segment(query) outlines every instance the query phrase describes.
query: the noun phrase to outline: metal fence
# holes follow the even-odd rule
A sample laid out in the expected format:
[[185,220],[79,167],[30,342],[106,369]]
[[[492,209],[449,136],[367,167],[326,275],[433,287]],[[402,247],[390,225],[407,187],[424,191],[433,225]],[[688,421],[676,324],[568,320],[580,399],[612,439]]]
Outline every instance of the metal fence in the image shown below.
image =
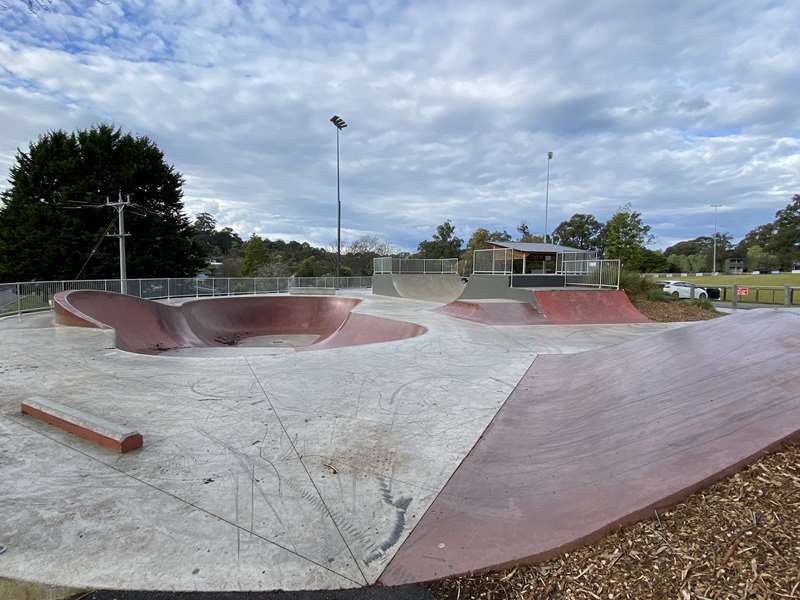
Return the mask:
[[565,277],[565,285],[602,288],[619,289],[621,265],[620,260],[616,259],[563,259],[560,266],[561,272]]
[[123,283],[118,279],[66,281],[51,281],[0,283],[0,316],[51,309],[52,298],[56,293],[71,290],[97,290],[120,293],[123,286],[127,295],[148,299],[166,299],[182,297],[206,297],[287,293],[290,287],[322,287],[342,289],[358,289],[371,287],[371,277],[274,277],[270,278],[164,278],[126,279]]
[[475,250],[473,254],[473,273],[478,274],[511,274],[513,270],[513,258],[514,254],[513,250],[504,248],[494,248],[490,249]]
[[760,304],[782,306],[800,306],[800,288],[789,286],[764,286],[732,285],[728,286],[695,284],[695,288],[719,289],[720,293],[719,298],[713,299],[723,302],[730,302],[734,307],[740,304]]
[[[579,252],[556,253],[554,271],[545,274],[564,276],[564,285],[618,289],[621,265],[618,259],[598,259],[595,251],[577,251]],[[508,275],[514,273],[514,251],[510,249],[487,249],[475,251],[473,257],[473,274],[483,274]],[[520,261],[519,252],[515,260]]]
[[373,274],[458,274],[458,258],[432,259],[396,258],[394,257],[382,257],[373,259]]

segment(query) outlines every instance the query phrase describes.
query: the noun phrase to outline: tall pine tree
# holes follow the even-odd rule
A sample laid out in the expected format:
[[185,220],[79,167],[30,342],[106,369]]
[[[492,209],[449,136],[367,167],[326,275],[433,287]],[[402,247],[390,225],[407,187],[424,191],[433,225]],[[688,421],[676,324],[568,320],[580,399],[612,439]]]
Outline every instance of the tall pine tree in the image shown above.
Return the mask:
[[[53,131],[42,136],[24,152],[19,150],[9,176],[10,187],[2,193],[0,209],[0,281],[74,279],[104,232],[116,233],[116,211],[104,206],[107,197],[115,201],[119,193],[130,196],[132,206],[125,211],[126,230],[131,234],[127,239],[128,277],[193,276],[204,263],[183,208],[182,175],[166,162],[162,152],[151,139],[125,133],[108,125],[101,125],[71,133]],[[81,279],[118,277],[119,272],[116,238],[103,240],[81,275]]]

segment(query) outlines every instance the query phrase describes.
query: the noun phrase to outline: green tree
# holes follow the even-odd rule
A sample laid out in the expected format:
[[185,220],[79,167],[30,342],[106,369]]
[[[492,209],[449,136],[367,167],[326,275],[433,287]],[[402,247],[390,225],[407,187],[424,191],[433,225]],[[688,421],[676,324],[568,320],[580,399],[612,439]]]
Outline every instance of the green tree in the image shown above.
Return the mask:
[[2,193],[0,212],[0,280],[71,279],[76,277],[98,241],[100,245],[81,274],[82,278],[118,277],[117,243],[102,238],[105,233],[116,233],[116,211],[103,206],[107,198],[116,199],[119,193],[130,196],[132,205],[125,209],[125,226],[130,236],[127,240],[128,277],[165,276],[194,276],[204,264],[202,254],[192,239],[192,231],[183,210],[182,175],[166,162],[163,154],[153,141],[145,137],[136,137],[106,124],[71,133],[52,131],[30,144],[27,151],[18,150],[9,175],[10,187]]
[[774,233],[766,247],[770,253],[777,256],[782,265],[789,268],[795,263],[800,262],[800,194],[795,194],[791,202],[784,209],[777,211],[774,223]]
[[568,220],[561,223],[553,230],[552,236],[555,243],[566,246],[584,250],[592,250],[598,248],[598,235],[602,229],[602,225],[593,215],[577,213],[571,216]]
[[620,259],[623,265],[630,270],[639,270],[646,250],[646,244],[652,241],[650,233],[651,228],[642,221],[641,214],[632,210],[631,204],[626,204],[617,211],[605,225],[599,235],[603,245],[603,250],[605,258],[615,258]]
[[[774,221],[759,226],[750,231],[740,242],[736,249],[737,255],[746,259],[747,270],[757,269],[764,270],[770,268],[783,268],[788,269],[800,262],[800,194],[794,194],[789,204],[784,208],[776,212]],[[752,254],[749,250],[755,246],[759,246]]]
[[208,213],[204,212],[198,214],[192,224],[193,239],[202,250],[206,258],[223,258],[239,254],[243,244],[241,238],[229,226],[220,230],[216,230],[216,222],[213,216]]
[[436,232],[432,237],[432,239],[420,242],[418,246],[418,254],[420,258],[427,258],[431,259],[442,258],[457,258],[460,254],[463,240],[455,236],[455,228],[449,220],[438,226]]
[[248,241],[244,243],[243,252],[243,262],[241,268],[241,272],[243,276],[248,277],[261,276],[270,261],[270,254],[266,243],[261,237],[253,233]]
[[669,264],[666,258],[661,251],[655,250],[645,249],[641,256],[639,264],[639,270],[643,272],[652,273],[661,273],[669,270]]

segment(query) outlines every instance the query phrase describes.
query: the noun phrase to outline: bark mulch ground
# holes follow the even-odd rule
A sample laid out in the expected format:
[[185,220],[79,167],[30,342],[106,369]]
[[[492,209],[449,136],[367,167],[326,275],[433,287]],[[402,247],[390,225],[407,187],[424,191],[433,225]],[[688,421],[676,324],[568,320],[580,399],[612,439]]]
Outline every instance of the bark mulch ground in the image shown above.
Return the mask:
[[650,300],[643,294],[629,295],[631,301],[637,309],[650,319],[657,322],[677,322],[707,320],[722,316],[722,314],[710,309],[694,304],[689,301],[668,299],[661,301]]
[[776,600],[800,598],[800,445],[795,444],[762,458],[742,471],[695,494],[670,510],[654,513],[652,518],[614,532],[596,544],[582,548],[545,563],[486,574],[451,578],[430,585],[437,600],[496,600],[518,598],[526,600],[573,599],[579,600],[632,599],[720,600],[725,599]]

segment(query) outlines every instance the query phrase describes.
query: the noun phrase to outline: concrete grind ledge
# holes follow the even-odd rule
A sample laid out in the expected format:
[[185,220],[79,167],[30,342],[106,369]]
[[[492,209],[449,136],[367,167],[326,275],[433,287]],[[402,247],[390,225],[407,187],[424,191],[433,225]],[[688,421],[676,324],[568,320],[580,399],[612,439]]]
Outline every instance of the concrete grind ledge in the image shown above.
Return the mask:
[[20,407],[22,413],[38,419],[87,440],[121,453],[128,452],[142,447],[143,443],[142,435],[135,431],[127,431],[112,422],[77,409],[71,408],[52,401],[39,398],[33,398],[22,402]]

